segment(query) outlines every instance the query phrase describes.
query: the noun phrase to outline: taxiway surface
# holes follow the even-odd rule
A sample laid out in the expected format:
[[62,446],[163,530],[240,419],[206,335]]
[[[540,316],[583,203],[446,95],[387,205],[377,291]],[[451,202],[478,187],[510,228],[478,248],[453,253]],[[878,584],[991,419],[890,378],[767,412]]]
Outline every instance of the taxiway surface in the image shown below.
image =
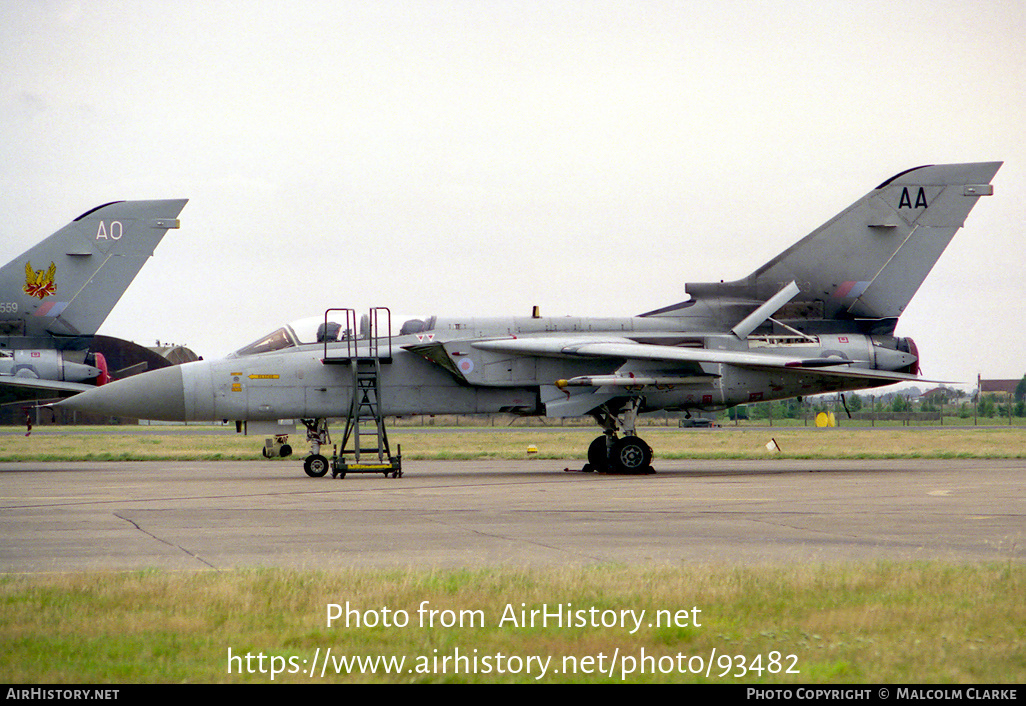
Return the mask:
[[940,559],[958,561],[1022,561],[1026,556],[1026,463],[1020,460],[658,461],[658,474],[638,477],[563,472],[568,461],[408,461],[401,480],[372,475],[311,479],[293,462],[3,463],[0,468],[0,572],[20,572],[141,569],[204,570],[259,566],[318,568],[365,567],[544,566],[591,563],[776,563],[890,559]]

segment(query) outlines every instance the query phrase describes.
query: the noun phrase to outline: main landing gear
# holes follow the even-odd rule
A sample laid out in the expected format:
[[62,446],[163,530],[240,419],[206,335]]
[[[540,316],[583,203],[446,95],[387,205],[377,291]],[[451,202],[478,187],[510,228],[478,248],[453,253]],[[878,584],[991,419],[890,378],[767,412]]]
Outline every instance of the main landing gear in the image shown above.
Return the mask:
[[[596,438],[588,448],[588,462],[582,469],[586,472],[599,472],[629,474],[642,474],[655,473],[651,466],[652,449],[646,442],[635,434],[635,426],[638,409],[640,405],[640,398],[632,398],[615,414],[606,404],[592,414],[604,430],[603,435]],[[618,436],[618,431],[622,431],[623,436]]]

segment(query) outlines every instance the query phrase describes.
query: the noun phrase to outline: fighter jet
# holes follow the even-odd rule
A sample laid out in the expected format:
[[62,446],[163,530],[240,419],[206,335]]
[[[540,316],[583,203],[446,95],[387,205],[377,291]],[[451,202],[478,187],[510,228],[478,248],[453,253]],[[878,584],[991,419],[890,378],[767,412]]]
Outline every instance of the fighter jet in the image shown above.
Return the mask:
[[919,353],[913,339],[895,336],[897,320],[979,198],[993,193],[991,182],[1001,162],[920,166],[889,178],[832,219],[742,280],[685,285],[690,299],[628,318],[541,317],[473,318],[432,316],[410,319],[393,328],[388,309],[373,309],[358,321],[354,310],[328,310],[323,317],[280,328],[219,361],[203,361],[147,373],[72,397],[60,405],[101,413],[164,420],[234,420],[254,423],[301,419],[312,447],[303,467],[312,477],[349,468],[336,451],[330,460],[321,455],[329,419],[346,418],[346,438],[365,416],[425,414],[509,413],[555,417],[591,415],[604,431],[590,445],[586,470],[637,473],[651,471],[652,447],[637,435],[637,414],[657,410],[696,412],[727,409],[738,404],[873,387],[919,379]]
[[110,376],[103,355],[89,350],[96,332],[168,230],[180,227],[177,218],[187,201],[188,200],[124,201],[106,204],[88,211],[0,269],[0,402],[66,396],[106,383]]

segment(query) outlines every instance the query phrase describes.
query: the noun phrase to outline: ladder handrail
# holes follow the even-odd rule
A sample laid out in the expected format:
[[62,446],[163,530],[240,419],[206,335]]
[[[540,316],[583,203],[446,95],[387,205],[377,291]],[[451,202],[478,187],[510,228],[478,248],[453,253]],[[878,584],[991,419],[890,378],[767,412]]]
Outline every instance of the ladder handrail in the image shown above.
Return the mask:
[[380,323],[379,316],[381,311],[385,312],[386,324],[385,330],[387,334],[387,354],[386,358],[392,359],[392,343],[391,312],[388,307],[371,307],[369,311],[369,357],[380,358],[380,346],[382,336],[380,332]]
[[[347,346],[347,358],[351,359],[353,356],[354,347],[358,338],[357,322],[355,309],[347,308],[330,308],[325,311],[324,318],[324,331],[327,332],[329,323],[329,313],[339,311],[345,312],[345,326],[344,331],[349,332],[345,339]],[[328,349],[328,343],[339,342],[337,338],[335,340],[331,340],[325,335],[323,342],[324,348],[324,352],[322,360],[329,360]]]
[[[391,361],[393,352],[392,345],[391,312],[388,307],[370,307],[366,334],[367,342],[367,357],[381,359],[382,341],[386,344],[387,353],[384,357],[387,361]],[[329,356],[328,343],[341,342],[337,339],[330,341],[326,335],[323,340],[324,348],[323,361],[352,360],[360,357],[359,350],[359,342],[362,338],[358,329],[359,322],[356,314],[356,310],[351,308],[330,308],[325,310],[323,331],[327,332],[329,328],[329,315],[333,312],[345,312],[345,327],[343,331],[349,334],[344,339],[347,345],[345,356]],[[384,312],[385,328],[385,333],[381,332],[382,311]]]

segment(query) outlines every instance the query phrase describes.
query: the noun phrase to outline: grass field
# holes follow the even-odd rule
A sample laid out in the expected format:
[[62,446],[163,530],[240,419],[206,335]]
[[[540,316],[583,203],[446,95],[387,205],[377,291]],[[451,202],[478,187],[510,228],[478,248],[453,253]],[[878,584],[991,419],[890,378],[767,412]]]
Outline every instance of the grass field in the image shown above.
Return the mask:
[[[181,573],[161,572],[0,576],[0,680],[8,683],[333,682],[544,682],[1023,683],[1026,679],[1026,567],[1020,564],[966,565],[879,562],[855,565],[747,567],[695,566],[601,566],[545,570],[510,569],[308,572],[277,570]],[[639,430],[662,458],[935,458],[1024,458],[1026,432],[1023,428],[736,428],[685,430],[651,427]],[[45,428],[27,437],[10,427],[0,434],[0,461],[67,460],[258,459],[261,438],[241,437],[217,428],[173,427]],[[530,445],[541,459],[582,458],[596,430],[570,427],[521,429],[395,429],[391,434],[406,459],[527,458]],[[498,624],[508,604],[515,611],[568,605],[581,609],[646,611],[646,623],[636,631],[604,626],[526,627]],[[366,617],[382,619],[384,607],[411,616],[406,627],[326,625],[327,604],[348,602]],[[480,626],[419,627],[417,610],[424,600],[437,609],[482,619]],[[647,626],[657,610],[676,617],[699,607],[701,624]],[[373,673],[356,665],[340,666],[342,657],[404,658],[403,667],[378,661]],[[764,444],[774,437],[783,453],[770,453]],[[304,453],[300,437],[292,439],[300,456]]]
[[[643,568],[615,566],[538,570],[301,572],[273,570],[214,573],[137,573],[0,577],[0,680],[9,683],[292,682],[534,682],[1009,683],[1026,682],[1026,567],[1019,565],[954,566],[936,563],[878,563],[865,566],[749,568],[702,566]],[[520,625],[521,609],[555,611],[557,606],[583,611],[584,626]],[[338,667],[343,657],[404,658],[402,667],[377,662],[375,674],[358,666]],[[347,600],[356,613],[327,625],[328,604],[338,604],[344,612]],[[623,610],[646,611],[639,625],[628,615],[623,628],[611,618]],[[418,609],[425,600],[436,625],[422,627]],[[367,627],[361,621],[386,622],[392,626]]]
[[[638,433],[655,448],[655,459],[708,458],[766,458],[766,443],[774,438],[781,450],[778,455],[788,458],[1026,458],[1026,427],[911,428],[907,427],[861,428],[754,427],[685,430],[662,427],[642,427]],[[261,458],[262,437],[238,435],[219,427],[164,427],[49,427],[35,430],[30,437],[6,427],[9,433],[0,435],[0,461],[115,460],[244,460]],[[401,446],[404,459],[523,459],[530,445],[538,450],[531,457],[546,459],[585,458],[589,442],[598,434],[597,429],[576,427],[426,429],[399,427],[389,431],[393,447]],[[290,437],[297,458],[309,453],[301,433]]]

